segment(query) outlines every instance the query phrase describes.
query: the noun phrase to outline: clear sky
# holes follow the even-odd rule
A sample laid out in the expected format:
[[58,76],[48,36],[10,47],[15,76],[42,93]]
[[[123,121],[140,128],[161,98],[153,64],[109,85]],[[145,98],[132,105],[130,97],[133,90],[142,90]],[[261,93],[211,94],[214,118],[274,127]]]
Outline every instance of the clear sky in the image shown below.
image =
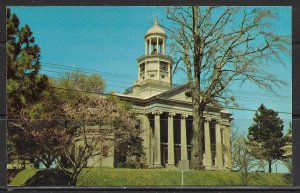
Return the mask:
[[[158,16],[159,22],[163,23],[167,23],[165,11],[163,7],[111,7],[107,6],[99,7],[52,7],[11,7],[12,11],[17,14],[21,21],[21,25],[28,24],[31,28],[37,44],[41,47],[42,72],[53,77],[58,77],[64,73],[77,68],[84,69],[84,71],[95,72],[99,73],[106,81],[106,91],[114,90],[122,93],[127,88],[132,86],[137,77],[137,64],[136,59],[144,54],[144,36],[146,32],[152,25],[154,15]],[[286,63],[285,67],[280,64],[273,64],[269,70],[278,75],[279,78],[288,82],[290,85],[278,91],[278,96],[263,91],[252,84],[245,84],[242,88],[235,85],[231,88],[234,92],[241,108],[252,109],[257,109],[262,102],[266,107],[281,112],[288,112],[279,114],[281,118],[285,121],[285,132],[288,128],[287,123],[291,121],[292,103],[292,69],[291,56],[283,59]],[[278,18],[272,22],[272,31],[278,34],[291,36],[291,7],[268,7],[278,14]],[[234,129],[238,129],[240,133],[246,134],[254,115],[253,111],[226,109],[233,114],[234,122]],[[179,73],[174,75],[173,83],[178,84],[183,84],[183,75]],[[286,171],[285,167],[279,166],[277,171]]]

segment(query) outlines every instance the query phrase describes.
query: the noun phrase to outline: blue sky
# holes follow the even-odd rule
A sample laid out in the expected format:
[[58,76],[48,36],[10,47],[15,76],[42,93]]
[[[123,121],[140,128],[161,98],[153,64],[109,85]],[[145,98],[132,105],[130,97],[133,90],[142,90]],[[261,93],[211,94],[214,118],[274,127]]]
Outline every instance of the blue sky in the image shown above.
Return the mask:
[[[137,76],[137,64],[136,59],[144,54],[144,35],[148,29],[152,26],[154,14],[158,16],[160,22],[167,23],[165,11],[163,7],[112,7],[101,7],[11,7],[12,11],[17,14],[21,21],[21,25],[28,24],[31,28],[37,44],[41,47],[41,56],[42,66],[42,72],[54,77],[62,75],[61,73],[68,72],[70,67],[96,71],[106,80],[106,90],[109,91],[113,90],[121,93],[127,88],[132,86]],[[257,109],[262,102],[267,107],[282,112],[289,112],[279,114],[282,119],[284,119],[286,126],[291,120],[292,104],[292,70],[291,57],[287,57],[283,59],[286,63],[285,67],[280,64],[273,64],[269,70],[278,75],[278,77],[288,82],[289,86],[278,90],[278,96],[262,91],[252,84],[245,84],[242,88],[235,85],[231,88],[235,92],[237,100],[241,108],[252,109]],[[291,7],[268,7],[278,14],[278,18],[272,22],[272,30],[278,34],[291,36]],[[246,134],[249,126],[252,122],[254,112],[228,109],[229,112],[233,113],[234,123],[234,129],[238,128],[240,133]],[[173,83],[178,84],[182,84],[184,78],[182,74],[174,74]],[[279,167],[277,171],[285,171],[285,167]],[[69,69],[64,69],[66,65]]]

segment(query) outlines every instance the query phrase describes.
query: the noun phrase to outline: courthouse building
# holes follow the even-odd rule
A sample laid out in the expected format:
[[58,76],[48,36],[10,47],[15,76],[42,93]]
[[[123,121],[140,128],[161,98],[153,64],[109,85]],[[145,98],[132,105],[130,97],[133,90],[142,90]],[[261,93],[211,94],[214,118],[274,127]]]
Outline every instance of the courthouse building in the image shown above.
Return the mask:
[[[130,102],[137,113],[143,133],[143,142],[147,167],[177,167],[180,162],[188,162],[191,158],[191,146],[192,132],[193,110],[191,98],[187,94],[189,90],[187,85],[176,86],[172,85],[172,66],[173,62],[172,57],[168,56],[166,48],[167,35],[155,19],[154,25],[145,33],[145,50],[143,55],[137,59],[137,79],[134,85],[126,90],[124,94],[114,93],[121,99]],[[211,170],[227,170],[232,168],[230,149],[231,118],[231,114],[223,110],[222,106],[217,103],[213,103],[208,105],[205,110],[204,139],[203,149],[205,153],[203,161],[206,169]]]

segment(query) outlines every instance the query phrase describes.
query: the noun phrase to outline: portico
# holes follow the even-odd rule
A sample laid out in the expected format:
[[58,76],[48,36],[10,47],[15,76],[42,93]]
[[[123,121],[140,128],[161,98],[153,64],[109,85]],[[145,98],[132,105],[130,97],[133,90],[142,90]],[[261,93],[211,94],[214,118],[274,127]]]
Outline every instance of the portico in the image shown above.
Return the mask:
[[[177,166],[179,161],[183,160],[187,160],[191,157],[190,152],[191,147],[192,115],[171,112],[155,111],[144,114],[144,131],[147,131],[144,135],[146,155],[147,160],[146,162],[148,166],[173,168]],[[203,161],[206,169],[219,170],[225,170],[231,168],[231,166],[227,160],[231,160],[230,154],[223,152],[224,147],[229,148],[230,143],[229,138],[223,139],[222,138],[221,132],[226,133],[225,135],[229,133],[228,128],[223,127],[221,131],[221,122],[209,117],[205,117],[204,132],[204,146],[205,152]],[[211,137],[210,130],[212,129],[216,130],[213,132],[215,140],[211,144]],[[177,131],[174,126],[175,121],[179,122],[181,123],[176,125],[180,128]],[[215,124],[215,127],[210,128],[211,124]],[[175,148],[180,149],[180,151],[175,152]],[[188,120],[191,124],[186,124]],[[178,160],[175,158],[177,157],[181,158]],[[166,125],[162,122],[168,123]],[[168,120],[165,120],[166,116]],[[164,147],[166,151],[163,150]],[[179,140],[175,138],[179,138]]]

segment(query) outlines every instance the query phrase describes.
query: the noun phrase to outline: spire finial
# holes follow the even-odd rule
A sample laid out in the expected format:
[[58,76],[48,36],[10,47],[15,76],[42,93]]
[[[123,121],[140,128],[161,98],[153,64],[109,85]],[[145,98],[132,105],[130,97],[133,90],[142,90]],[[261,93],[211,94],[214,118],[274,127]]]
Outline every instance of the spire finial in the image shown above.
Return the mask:
[[157,25],[158,23],[157,14],[155,12],[154,19],[154,25]]

